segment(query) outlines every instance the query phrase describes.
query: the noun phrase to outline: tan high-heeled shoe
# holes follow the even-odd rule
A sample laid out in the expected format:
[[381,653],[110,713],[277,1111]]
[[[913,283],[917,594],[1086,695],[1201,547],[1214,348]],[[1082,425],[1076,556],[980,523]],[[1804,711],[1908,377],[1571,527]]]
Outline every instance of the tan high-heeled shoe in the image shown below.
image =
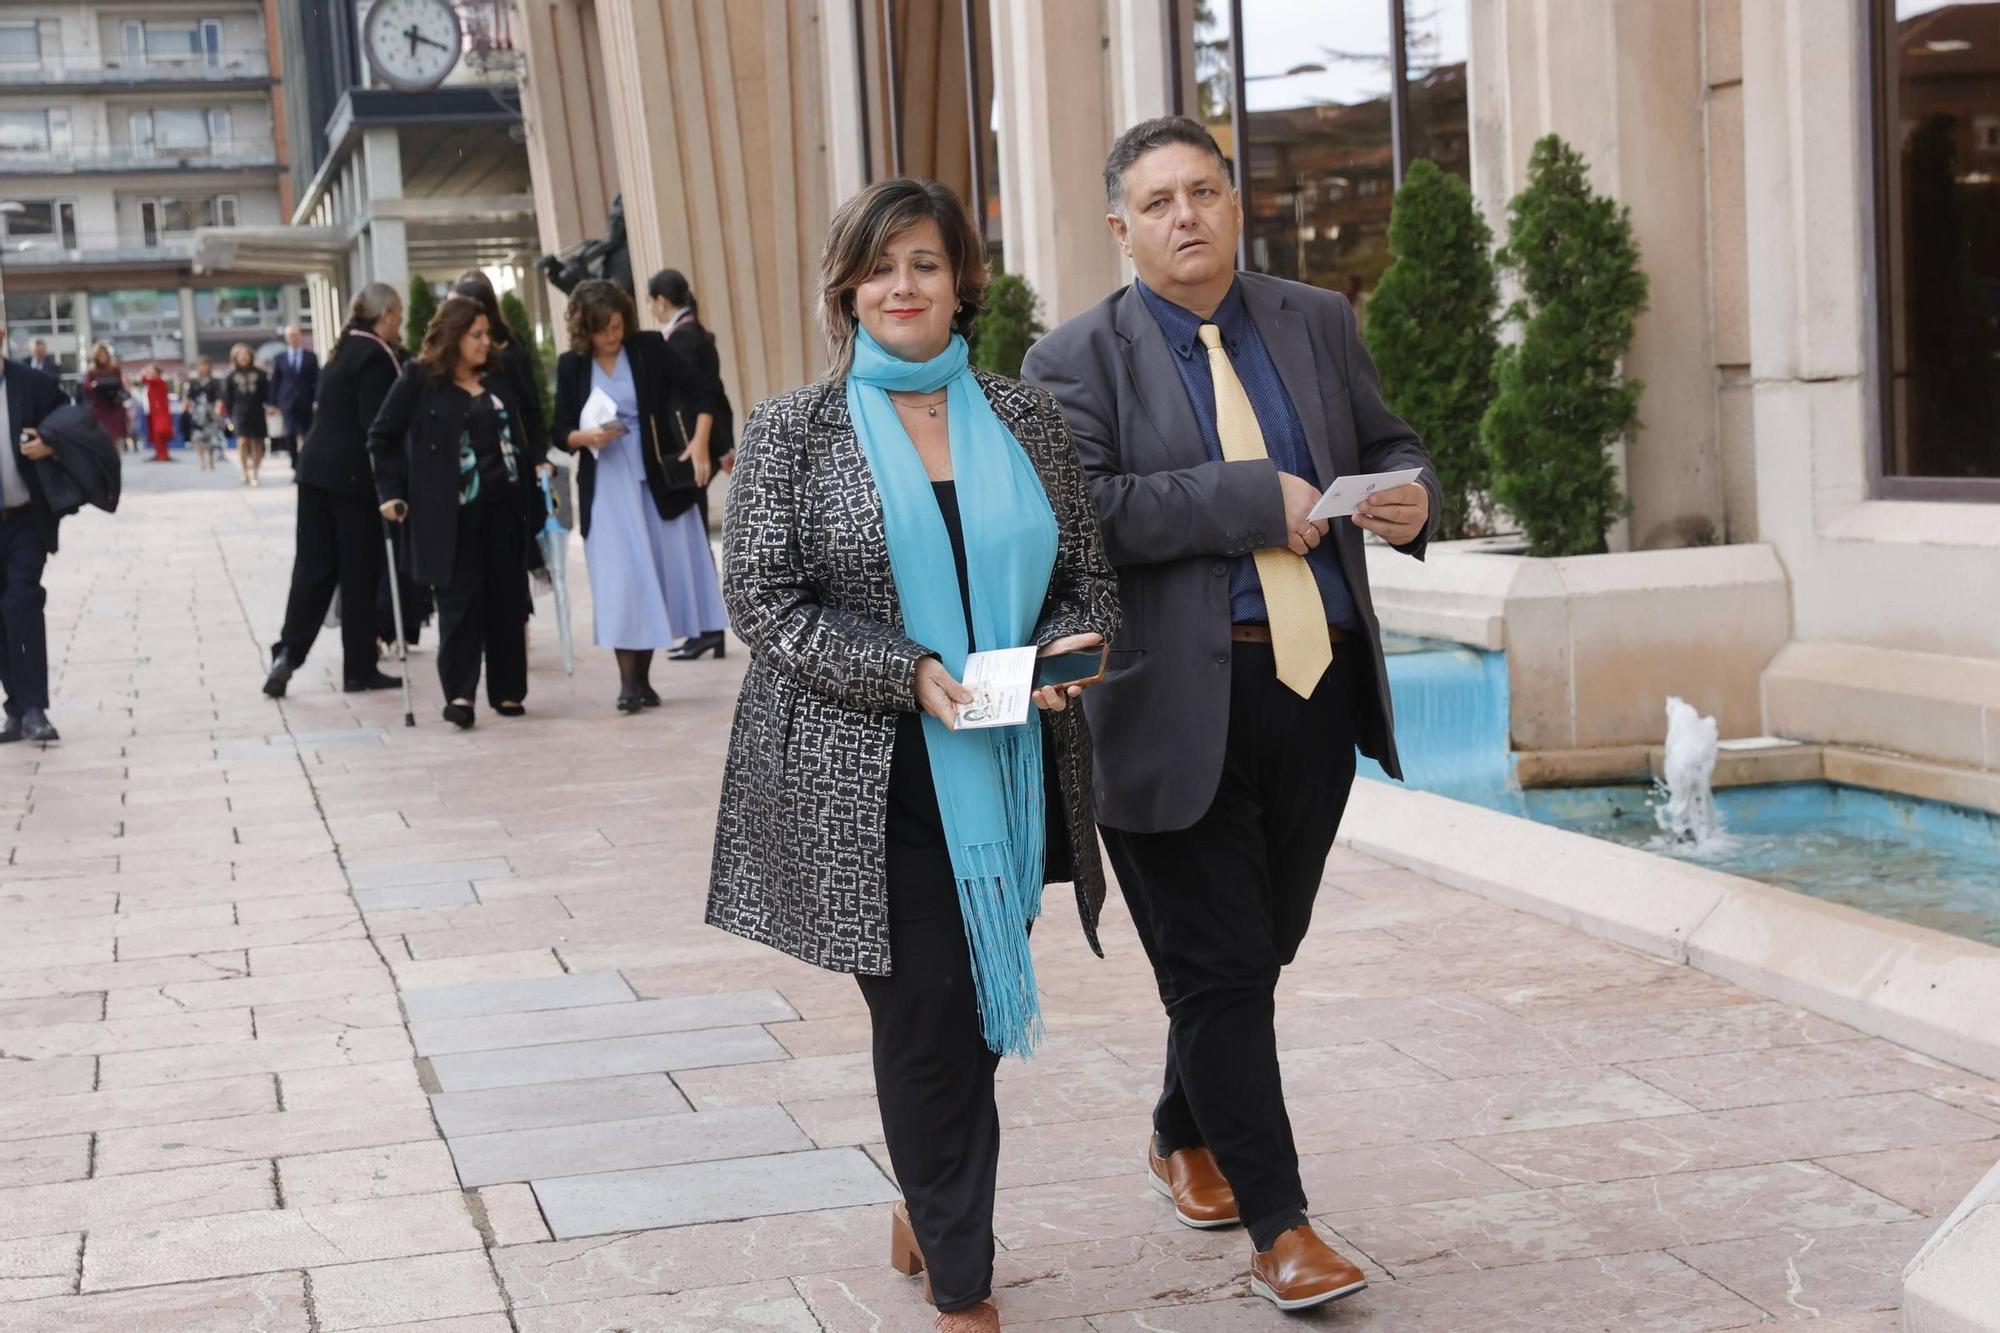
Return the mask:
[[899,1200],[893,1207],[890,1255],[890,1265],[895,1271],[910,1277],[922,1275],[924,1279],[923,1294],[927,1302],[932,1299],[932,1288],[922,1253],[914,1234],[906,1203]]

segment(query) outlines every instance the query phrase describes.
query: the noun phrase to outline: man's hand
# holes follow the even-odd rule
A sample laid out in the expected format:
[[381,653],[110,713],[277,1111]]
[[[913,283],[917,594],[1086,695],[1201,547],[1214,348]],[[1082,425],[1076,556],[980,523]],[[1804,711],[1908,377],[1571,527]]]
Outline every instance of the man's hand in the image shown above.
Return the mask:
[[379,510],[382,516],[389,521],[399,523],[404,521],[408,513],[408,504],[404,501],[399,499],[388,501],[380,505]]
[[1354,523],[1395,546],[1407,545],[1424,531],[1430,514],[1430,501],[1427,489],[1419,483],[1409,483],[1387,491],[1379,492],[1364,499],[1353,516]]
[[54,457],[54,450],[42,440],[37,431],[31,428],[25,428],[22,433],[20,452],[25,459],[38,461]]
[[1297,475],[1278,470],[1287,523],[1287,545],[1294,554],[1304,556],[1318,545],[1329,529],[1326,521],[1311,521],[1308,516],[1321,497],[1321,490]]

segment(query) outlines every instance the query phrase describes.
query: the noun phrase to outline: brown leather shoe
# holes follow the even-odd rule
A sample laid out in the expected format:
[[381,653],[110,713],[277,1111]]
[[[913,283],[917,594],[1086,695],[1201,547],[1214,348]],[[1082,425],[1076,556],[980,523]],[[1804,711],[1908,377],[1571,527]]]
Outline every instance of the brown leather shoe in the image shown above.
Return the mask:
[[962,1310],[938,1314],[936,1326],[940,1333],[999,1333],[1001,1326],[998,1311],[990,1301],[984,1301]]
[[1196,1229],[1213,1229],[1238,1225],[1240,1218],[1232,1189],[1220,1171],[1210,1151],[1205,1148],[1180,1149],[1163,1160],[1158,1153],[1156,1141],[1149,1141],[1148,1150],[1149,1171],[1155,1190],[1173,1201],[1177,1219],[1185,1225]]
[[1253,1293],[1268,1300],[1284,1311],[1301,1310],[1349,1296],[1368,1287],[1364,1273],[1325,1243],[1309,1225],[1297,1227],[1280,1235],[1270,1251],[1254,1253],[1250,1284]]

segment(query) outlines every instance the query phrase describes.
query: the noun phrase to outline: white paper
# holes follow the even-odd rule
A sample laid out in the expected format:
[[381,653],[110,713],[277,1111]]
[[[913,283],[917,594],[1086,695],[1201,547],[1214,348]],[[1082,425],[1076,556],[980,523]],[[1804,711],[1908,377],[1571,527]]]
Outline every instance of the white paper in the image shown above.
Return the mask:
[[1308,516],[1314,521],[1352,515],[1362,500],[1377,491],[1390,490],[1417,480],[1422,471],[1418,467],[1388,472],[1352,475],[1337,478]]
[[615,402],[602,388],[593,388],[580,413],[579,428],[586,431],[596,430],[617,420],[618,414]]
[[973,693],[974,700],[956,709],[954,729],[975,729],[1019,725],[1027,721],[1031,699],[1037,651],[1033,646],[973,653],[967,657],[961,683]]

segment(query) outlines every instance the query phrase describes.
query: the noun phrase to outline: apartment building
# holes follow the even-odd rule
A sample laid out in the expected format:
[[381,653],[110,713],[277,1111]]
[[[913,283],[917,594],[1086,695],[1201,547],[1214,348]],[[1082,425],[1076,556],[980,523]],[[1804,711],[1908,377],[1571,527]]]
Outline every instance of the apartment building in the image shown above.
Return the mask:
[[21,355],[33,339],[43,338],[71,371],[96,340],[109,343],[123,361],[180,367],[203,355],[220,358],[236,342],[271,343],[287,322],[309,323],[308,296],[297,281],[272,272],[198,269],[193,244],[200,228],[275,225],[290,216],[279,70],[270,38],[279,0],[123,0],[95,3],[16,1],[0,5],[0,278],[10,354]]

